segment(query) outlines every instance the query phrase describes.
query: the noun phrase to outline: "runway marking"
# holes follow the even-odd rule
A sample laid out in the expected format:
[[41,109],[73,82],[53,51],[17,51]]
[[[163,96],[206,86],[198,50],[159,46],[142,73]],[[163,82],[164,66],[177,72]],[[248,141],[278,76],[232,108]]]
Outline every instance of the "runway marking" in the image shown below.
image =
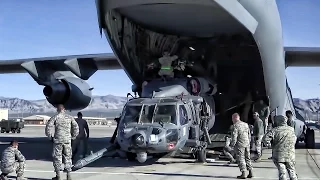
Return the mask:
[[[158,175],[156,171],[155,174],[153,174],[149,172],[145,172],[146,174],[138,172],[105,172],[87,171],[74,171],[76,172],[72,172],[72,174],[92,174],[111,175],[127,175],[146,176],[170,176],[170,172],[164,173],[166,172],[159,172],[159,174]],[[25,170],[25,172],[44,173],[54,173],[52,169],[52,171],[44,170]],[[299,180],[318,180],[318,178],[314,177],[302,177],[304,178],[299,178]],[[276,178],[256,177],[256,176],[251,179],[260,179],[273,180],[273,179],[277,180],[278,178],[274,177]],[[218,178],[222,176],[220,175],[221,176],[210,175],[202,175],[204,176],[208,176],[208,178]],[[182,176],[186,176],[183,174],[179,175]],[[173,175],[176,176],[180,176],[178,175]],[[231,176],[230,178],[232,178]]]

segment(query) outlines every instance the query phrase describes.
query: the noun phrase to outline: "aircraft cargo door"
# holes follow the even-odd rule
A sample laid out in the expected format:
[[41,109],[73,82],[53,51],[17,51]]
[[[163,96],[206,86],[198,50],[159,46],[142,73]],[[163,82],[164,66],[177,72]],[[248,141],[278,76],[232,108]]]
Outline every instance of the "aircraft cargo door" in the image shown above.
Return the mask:
[[180,127],[179,129],[180,133],[179,131],[180,139],[183,140],[187,140],[189,136],[189,124],[188,126],[189,118],[188,113],[184,105],[179,105],[179,119]]

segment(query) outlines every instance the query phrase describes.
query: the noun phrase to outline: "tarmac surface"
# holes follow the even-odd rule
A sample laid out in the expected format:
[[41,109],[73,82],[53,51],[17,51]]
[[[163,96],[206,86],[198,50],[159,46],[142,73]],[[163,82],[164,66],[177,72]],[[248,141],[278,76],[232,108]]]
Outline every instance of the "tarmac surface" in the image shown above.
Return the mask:
[[[144,164],[137,163],[118,158],[103,158],[79,170],[72,173],[72,178],[78,180],[103,180],[107,179],[128,180],[164,180],[168,179],[172,180],[189,179],[222,179],[226,180],[233,179],[240,174],[237,164],[228,165],[226,161],[217,159],[214,161],[203,164],[195,163],[193,159],[166,158],[162,158],[157,161],[150,159]],[[26,126],[20,134],[1,134],[0,141],[0,149],[1,151],[8,146],[9,141],[14,137],[20,141],[19,149],[25,156],[27,160],[26,165],[25,176],[29,179],[33,180],[38,179],[51,179],[54,175],[52,163],[52,143],[44,135],[44,126]],[[299,180],[320,180],[320,134],[317,129],[316,135],[317,149],[309,150],[300,148],[296,150],[296,168]],[[271,149],[266,149],[261,162],[257,163],[253,162],[254,170],[254,179],[263,179],[261,180],[277,179],[277,170],[271,160],[267,160],[271,155]],[[94,152],[108,145],[109,137],[113,134],[114,127],[95,126],[90,127],[92,137],[89,141],[90,147]],[[65,179],[65,173],[63,173],[63,179]],[[12,179],[16,174],[12,174]]]

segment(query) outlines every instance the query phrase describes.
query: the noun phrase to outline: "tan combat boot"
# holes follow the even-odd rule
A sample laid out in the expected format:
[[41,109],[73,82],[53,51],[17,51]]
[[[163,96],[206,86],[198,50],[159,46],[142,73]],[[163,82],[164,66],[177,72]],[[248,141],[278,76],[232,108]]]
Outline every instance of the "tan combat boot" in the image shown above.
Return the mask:
[[247,178],[252,178],[253,176],[252,170],[249,170],[249,174],[248,174]]
[[18,180],[26,180],[28,179],[23,177],[23,176],[19,176],[15,179]]
[[0,176],[0,180],[8,180],[7,175],[7,174],[2,173]]
[[237,179],[246,179],[245,173],[244,170],[240,176],[237,176]]
[[72,180],[71,177],[71,176],[70,172],[67,172],[67,180]]
[[56,176],[51,179],[53,180],[61,180],[60,176],[60,172],[56,172]]

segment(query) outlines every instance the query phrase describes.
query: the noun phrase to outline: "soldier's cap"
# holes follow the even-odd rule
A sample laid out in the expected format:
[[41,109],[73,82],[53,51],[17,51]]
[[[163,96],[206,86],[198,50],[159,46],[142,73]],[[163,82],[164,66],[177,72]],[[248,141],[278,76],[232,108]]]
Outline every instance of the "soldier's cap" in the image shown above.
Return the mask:
[[79,112],[78,111],[77,116],[83,116],[81,112]]
[[258,112],[254,112],[253,115],[254,116],[260,117],[259,116]]
[[279,115],[275,116],[274,120],[275,126],[282,126],[287,124],[287,117],[282,115]]

